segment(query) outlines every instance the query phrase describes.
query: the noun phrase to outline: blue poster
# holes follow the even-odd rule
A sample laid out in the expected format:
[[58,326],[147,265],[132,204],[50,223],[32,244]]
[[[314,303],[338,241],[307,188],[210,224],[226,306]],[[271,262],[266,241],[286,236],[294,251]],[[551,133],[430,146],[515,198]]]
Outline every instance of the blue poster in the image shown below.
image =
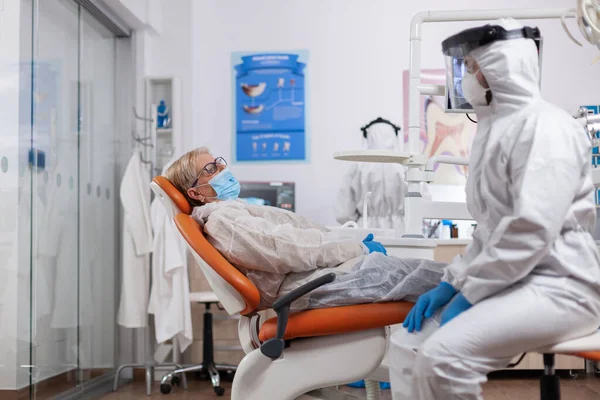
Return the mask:
[[[592,147],[592,168],[597,168],[600,164],[600,153],[598,147]],[[595,106],[587,105],[582,106],[588,109],[588,113],[595,114],[600,113],[600,105],[593,105]],[[596,205],[600,204],[600,190],[597,188],[595,188],[595,201]],[[596,137],[598,138],[600,134],[596,133]]]
[[305,160],[307,148],[305,122],[306,118],[305,97],[305,63],[300,61],[301,53],[264,53],[241,56],[241,63],[234,53],[235,71],[234,107],[235,123],[235,145],[236,161],[258,161]]

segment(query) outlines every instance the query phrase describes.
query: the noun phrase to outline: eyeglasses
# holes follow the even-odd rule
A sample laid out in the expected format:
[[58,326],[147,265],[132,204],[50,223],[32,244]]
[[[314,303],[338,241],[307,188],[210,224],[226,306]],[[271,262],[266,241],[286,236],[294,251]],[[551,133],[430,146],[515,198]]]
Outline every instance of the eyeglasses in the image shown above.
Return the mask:
[[227,166],[227,162],[225,159],[221,157],[217,157],[214,161],[207,163],[202,169],[198,177],[192,184],[191,187],[195,187],[198,181],[201,176],[210,176],[214,174],[219,170],[218,165]]

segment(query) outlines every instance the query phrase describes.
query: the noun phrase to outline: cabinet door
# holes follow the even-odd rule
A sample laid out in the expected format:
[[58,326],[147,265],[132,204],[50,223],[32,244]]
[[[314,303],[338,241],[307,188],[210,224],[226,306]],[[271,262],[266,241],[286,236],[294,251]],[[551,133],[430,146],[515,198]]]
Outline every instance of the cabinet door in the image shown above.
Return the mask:
[[434,260],[438,262],[444,262],[449,263],[453,260],[455,256],[464,254],[467,245],[438,245],[434,251]]

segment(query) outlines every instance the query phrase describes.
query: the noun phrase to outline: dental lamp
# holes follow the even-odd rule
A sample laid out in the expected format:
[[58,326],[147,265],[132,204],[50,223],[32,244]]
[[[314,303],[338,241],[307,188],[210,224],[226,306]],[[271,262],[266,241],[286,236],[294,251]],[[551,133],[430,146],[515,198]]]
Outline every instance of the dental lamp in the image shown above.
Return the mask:
[[566,25],[565,18],[570,17],[576,18],[582,36],[591,44],[597,46],[600,50],[600,0],[577,0],[577,5],[576,10],[573,10],[565,14],[561,19],[562,26],[570,39],[579,46],[583,46],[584,45],[571,34]]
[[591,114],[586,107],[581,107],[578,111],[574,117],[579,124],[584,128],[586,132],[590,137],[591,142],[593,147],[596,147],[600,145],[600,140],[597,136],[597,133],[600,132],[600,114]]

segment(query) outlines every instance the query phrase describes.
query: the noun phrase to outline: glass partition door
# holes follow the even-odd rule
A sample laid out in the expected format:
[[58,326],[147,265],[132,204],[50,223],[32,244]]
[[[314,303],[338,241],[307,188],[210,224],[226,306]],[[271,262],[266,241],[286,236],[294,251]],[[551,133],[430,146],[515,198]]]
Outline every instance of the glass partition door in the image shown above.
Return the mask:
[[90,14],[73,0],[21,0],[22,81],[21,86],[21,126],[32,128],[21,130],[27,174],[23,174],[23,188],[30,187],[23,207],[29,209],[30,235],[30,310],[19,318],[27,318],[29,329],[29,361],[22,360],[21,376],[28,376],[31,398],[47,398],[69,390],[84,390],[91,380],[111,373],[115,367],[116,315],[116,279],[118,268],[118,204],[116,173],[115,88],[116,38]]

